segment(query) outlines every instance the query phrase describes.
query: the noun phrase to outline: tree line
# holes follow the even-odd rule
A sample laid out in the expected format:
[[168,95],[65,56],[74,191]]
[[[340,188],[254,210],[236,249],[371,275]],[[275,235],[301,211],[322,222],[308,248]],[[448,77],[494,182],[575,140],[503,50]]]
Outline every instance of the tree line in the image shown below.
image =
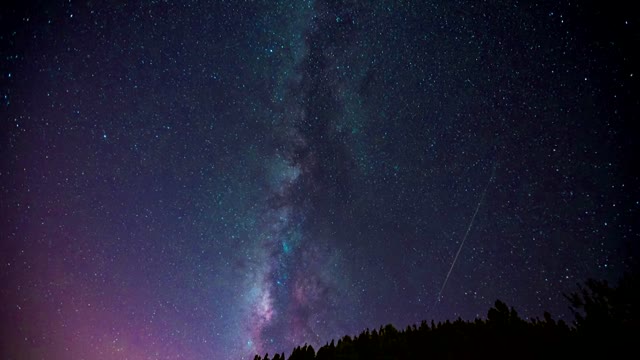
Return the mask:
[[547,311],[542,318],[522,319],[515,310],[498,299],[488,311],[486,319],[445,321],[438,323],[423,321],[400,330],[389,324],[373,330],[368,329],[353,337],[346,335],[336,342],[332,341],[316,350],[311,345],[297,346],[287,359],[284,353],[264,356],[256,355],[253,360],[308,360],[359,359],[363,360],[420,359],[461,359],[472,358],[517,359],[618,357],[638,352],[634,343],[639,334],[638,309],[640,290],[637,275],[626,274],[617,286],[612,287],[605,281],[589,280],[575,292],[565,296],[575,319],[570,325],[561,320],[555,321]]

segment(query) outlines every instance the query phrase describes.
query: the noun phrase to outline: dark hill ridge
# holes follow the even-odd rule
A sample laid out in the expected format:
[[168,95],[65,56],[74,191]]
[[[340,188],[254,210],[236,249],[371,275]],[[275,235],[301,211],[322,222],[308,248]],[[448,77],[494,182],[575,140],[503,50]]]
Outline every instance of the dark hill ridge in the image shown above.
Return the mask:
[[[309,345],[295,348],[287,360],[335,359],[490,359],[533,359],[615,357],[624,354],[627,358],[637,352],[633,338],[640,328],[638,324],[638,275],[626,275],[616,287],[611,287],[605,282],[590,280],[576,292],[566,297],[575,316],[575,322],[570,326],[563,321],[555,321],[549,313],[545,312],[543,317],[527,320],[521,319],[515,309],[498,300],[488,312],[486,320],[465,321],[461,319],[435,324],[424,321],[419,325],[408,326],[405,330],[398,330],[390,324],[373,331],[368,329],[354,337],[346,336],[323,346],[316,351]],[[256,355],[254,360],[283,360],[287,359],[283,353],[264,357]]]

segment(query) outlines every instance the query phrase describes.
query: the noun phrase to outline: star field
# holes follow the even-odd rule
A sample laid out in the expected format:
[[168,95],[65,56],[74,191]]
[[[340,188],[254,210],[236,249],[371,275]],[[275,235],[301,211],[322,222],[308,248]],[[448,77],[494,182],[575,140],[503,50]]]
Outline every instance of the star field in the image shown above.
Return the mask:
[[4,6],[0,11],[0,265],[3,359],[251,359],[257,353],[289,352],[305,342],[316,347],[341,336],[391,323],[401,328],[422,321],[482,317],[498,297],[527,318],[547,312],[570,321],[565,294],[590,277],[613,282],[636,265],[639,239],[640,181],[636,173],[638,97],[640,20],[628,5],[532,1],[372,1],[301,1],[125,2],[40,2]]

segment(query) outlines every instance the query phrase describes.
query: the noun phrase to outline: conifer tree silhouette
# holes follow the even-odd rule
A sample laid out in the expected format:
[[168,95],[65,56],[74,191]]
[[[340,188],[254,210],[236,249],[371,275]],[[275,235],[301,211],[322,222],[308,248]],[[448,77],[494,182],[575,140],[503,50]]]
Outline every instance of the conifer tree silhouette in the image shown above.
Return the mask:
[[287,359],[284,354],[276,354],[270,359],[268,353],[262,358],[256,354],[254,360],[329,360],[340,359],[344,360],[429,359],[485,358],[498,359],[590,358],[596,357],[609,358],[622,357],[623,352],[633,353],[636,344],[629,340],[629,335],[639,333],[638,321],[639,285],[637,276],[625,276],[616,288],[603,281],[588,280],[576,293],[565,295],[575,316],[572,328],[562,320],[555,320],[550,313],[544,312],[542,319],[534,318],[527,320],[522,319],[514,308],[499,300],[488,310],[486,320],[478,318],[468,322],[460,318],[452,322],[448,320],[442,323],[422,321],[419,326],[411,325],[400,331],[390,324],[371,330],[367,329],[353,337],[345,335],[336,342],[327,343],[316,351],[308,344],[296,347]]

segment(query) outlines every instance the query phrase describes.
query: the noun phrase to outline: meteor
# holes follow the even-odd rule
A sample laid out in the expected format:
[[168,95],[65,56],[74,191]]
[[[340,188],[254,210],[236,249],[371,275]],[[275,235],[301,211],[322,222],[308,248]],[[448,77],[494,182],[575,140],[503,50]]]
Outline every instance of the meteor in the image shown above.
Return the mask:
[[454,267],[462,249],[471,229],[476,216],[484,200],[487,191],[490,185],[494,178],[497,165],[495,162],[491,174],[491,175],[486,185],[471,219],[465,234],[461,243],[457,251],[450,267],[436,299],[432,308],[433,310],[439,301],[440,301],[443,290],[444,290],[448,280]]

